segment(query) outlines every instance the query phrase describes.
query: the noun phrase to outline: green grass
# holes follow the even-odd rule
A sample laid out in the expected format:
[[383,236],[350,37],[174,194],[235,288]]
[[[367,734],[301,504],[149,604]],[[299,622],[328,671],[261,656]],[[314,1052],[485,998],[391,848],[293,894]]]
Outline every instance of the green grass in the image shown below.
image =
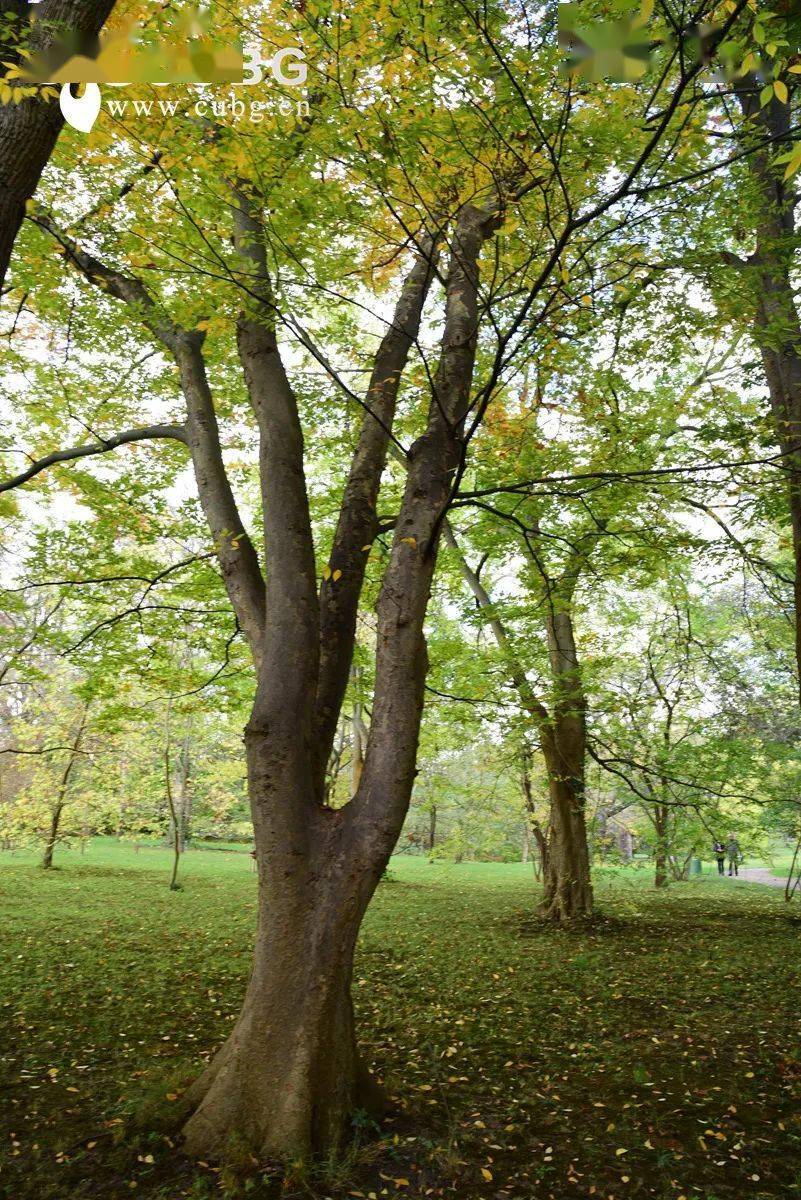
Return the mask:
[[167,890],[170,854],[162,849],[121,847],[107,841],[59,854],[60,870],[44,874],[32,855],[0,853],[2,1115],[0,1122],[0,1193],[19,1200],[210,1197],[237,1192],[255,1197],[364,1195],[500,1200],[556,1197],[756,1198],[801,1195],[801,1010],[798,1004],[799,921],[778,890],[709,877],[654,895],[648,870],[603,873],[596,886],[603,919],[578,933],[544,929],[532,917],[537,895],[530,868],[517,864],[428,864],[422,859],[396,858],[368,914],[356,968],[355,995],[363,1047],[397,1102],[393,1116],[340,1177],[292,1179],[283,1189],[270,1170],[243,1181],[183,1160],[171,1137],[176,1094],[231,1027],[247,979],[256,885],[248,854],[196,851],[185,856],[182,892]]

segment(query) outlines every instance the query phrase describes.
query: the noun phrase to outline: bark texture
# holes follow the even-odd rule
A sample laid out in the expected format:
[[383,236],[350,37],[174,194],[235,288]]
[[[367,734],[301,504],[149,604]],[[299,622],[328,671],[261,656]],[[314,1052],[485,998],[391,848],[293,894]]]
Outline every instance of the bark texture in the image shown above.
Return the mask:
[[591,916],[593,904],[585,809],[586,707],[570,609],[553,603],[546,624],[554,695],[552,721],[541,729],[541,743],[548,773],[551,810],[550,821],[551,829],[541,914],[558,922]]
[[751,76],[736,89],[742,112],[761,136],[771,138],[769,147],[753,153],[748,159],[759,196],[760,211],[756,227],[756,252],[740,265],[750,282],[755,310],[754,330],[769,390],[771,409],[777,441],[782,454],[791,524],[794,565],[795,651],[801,702],[801,324],[792,277],[797,235],[795,214],[797,195],[793,180],[782,182],[783,169],[771,163],[776,154],[793,143],[791,106],[774,99],[763,109],[758,98],[762,86]]
[[[376,680],[371,724],[356,794],[346,808],[334,811],[323,806],[324,769],[333,736],[329,704],[339,713],[353,653],[356,609],[363,576],[363,538],[375,536],[374,504],[385,456],[387,431],[376,434],[374,408],[367,414],[343,501],[334,552],[354,571],[358,586],[335,591],[345,573],[317,594],[297,407],[277,347],[261,232],[251,206],[241,194],[238,239],[262,285],[262,308],[244,312],[239,329],[240,357],[261,433],[264,523],[268,569],[264,646],[256,700],[246,734],[250,790],[260,878],[260,912],[254,970],[236,1029],[188,1096],[194,1110],[184,1129],[188,1152],[219,1157],[240,1139],[258,1157],[328,1153],[347,1140],[353,1109],[374,1107],[378,1092],[358,1058],[350,992],[354,948],[362,918],[400,832],[412,791],[426,667],[423,625],[437,554],[439,530],[459,456],[459,438],[470,395],[478,321],[478,255],[494,226],[480,210],[465,209],[456,224],[448,278],[444,337],[427,427],[410,452],[406,487],[378,607]],[[430,264],[417,261],[400,303],[419,310]],[[396,393],[399,365],[407,352],[411,333],[404,317],[398,357],[374,371]],[[362,560],[351,554],[358,540]]]
[[[53,151],[63,120],[58,103],[30,96],[17,104],[0,105],[0,289],[4,284],[14,243],[25,215],[25,202],[33,195],[43,171]],[[33,49],[45,49],[53,37],[47,28],[52,24],[90,38],[98,34],[114,6],[114,0],[47,0],[34,8],[38,23],[34,26]],[[18,5],[25,16],[30,11],[27,5]]]
[[[378,861],[368,864],[352,854],[352,838],[344,812],[319,809],[303,827],[298,821],[287,849],[286,835],[268,795],[260,795],[255,795],[262,822],[258,831],[260,888],[259,918],[253,972],[235,1030],[187,1097],[197,1107],[184,1129],[186,1150],[201,1156],[227,1156],[240,1145],[260,1158],[321,1154],[347,1141],[353,1111],[377,1107],[379,1092],[358,1059],[350,990],[354,950],[361,921],[385,863]],[[265,749],[261,735],[248,733],[248,755],[254,777],[262,778]]]

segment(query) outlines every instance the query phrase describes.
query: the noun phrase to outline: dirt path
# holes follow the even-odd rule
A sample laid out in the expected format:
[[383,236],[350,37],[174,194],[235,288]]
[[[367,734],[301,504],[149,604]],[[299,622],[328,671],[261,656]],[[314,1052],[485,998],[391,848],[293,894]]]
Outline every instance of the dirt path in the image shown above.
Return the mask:
[[775,887],[785,888],[786,879],[775,875],[767,868],[740,868],[738,877],[749,881]]

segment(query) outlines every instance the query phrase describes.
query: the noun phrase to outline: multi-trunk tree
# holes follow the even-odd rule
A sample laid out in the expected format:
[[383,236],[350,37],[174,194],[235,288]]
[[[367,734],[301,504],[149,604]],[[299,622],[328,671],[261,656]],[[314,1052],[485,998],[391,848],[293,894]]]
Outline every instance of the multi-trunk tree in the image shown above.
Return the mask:
[[[558,334],[561,311],[592,307],[589,291],[564,293],[571,264],[586,279],[588,257],[632,217],[631,203],[654,155],[669,149],[682,99],[702,66],[688,59],[663,87],[660,113],[644,123],[638,98],[626,92],[614,113],[589,90],[577,104],[570,84],[559,80],[552,27],[525,26],[502,4],[474,13],[444,5],[389,14],[382,4],[338,18],[342,40],[330,38],[330,22],[309,17],[303,33],[317,40],[321,117],[283,130],[282,144],[189,121],[165,163],[136,129],[95,164],[112,198],[84,219],[72,199],[31,212],[41,272],[53,270],[54,244],[69,269],[55,302],[45,287],[33,296],[42,320],[58,323],[67,294],[75,303],[91,324],[85,370],[121,339],[159,351],[159,403],[130,404],[141,423],[109,431],[102,405],[86,423],[93,435],[77,446],[45,451],[2,485],[13,490],[53,467],[142,442],[178,443],[188,460],[227,596],[252,658],[255,696],[245,735],[250,799],[258,859],[259,901],[253,972],[232,1034],[187,1095],[186,1147],[204,1157],[224,1154],[234,1139],[260,1157],[331,1151],[347,1138],[351,1112],[375,1102],[376,1093],[357,1048],[350,984],[358,928],[403,825],[413,785],[427,665],[424,626],[440,541],[485,414],[545,336]],[[382,526],[376,508],[390,444],[402,459],[377,608],[375,679],[363,766],[355,792],[343,807],[326,805],[326,773],[350,674],[359,606],[370,550]],[[363,414],[346,468],[336,525],[320,574],[310,498],[314,441],[304,439],[301,374],[284,354],[287,333]],[[352,334],[343,312],[363,312],[367,285],[389,271],[396,281],[394,311],[385,321],[362,395],[350,386],[334,360]],[[259,495],[257,519],[247,523],[235,491],[224,438],[240,421],[258,444],[248,464]],[[424,361],[399,415],[402,377],[414,345],[436,322],[435,362]],[[560,608],[552,620],[555,671],[572,675]],[[322,311],[335,314],[319,339],[307,331]],[[118,188],[121,163],[139,167],[130,187]],[[428,324],[422,314],[429,294],[436,307]],[[563,717],[576,719],[572,690]],[[140,421],[148,407],[167,419]],[[477,105],[473,91],[493,93]]]

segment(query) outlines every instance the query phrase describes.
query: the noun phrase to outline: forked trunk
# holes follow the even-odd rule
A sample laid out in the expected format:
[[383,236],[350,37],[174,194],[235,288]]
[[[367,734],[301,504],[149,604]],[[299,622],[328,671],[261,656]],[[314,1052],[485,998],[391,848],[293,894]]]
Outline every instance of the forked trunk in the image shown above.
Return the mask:
[[[333,1154],[347,1141],[353,1111],[374,1105],[377,1091],[358,1061],[350,990],[354,950],[361,921],[402,827],[413,786],[427,663],[423,628],[436,560],[440,529],[459,458],[459,441],[470,398],[478,321],[478,256],[485,241],[498,228],[494,208],[489,216],[469,206],[459,214],[449,268],[442,350],[425,433],[409,448],[406,486],[377,608],[376,667],[370,728],[358,790],[346,807],[335,811],[324,805],[325,770],[351,665],[360,591],[345,566],[358,559],[363,579],[364,547],[376,533],[372,502],[382,470],[386,447],[360,447],[372,463],[358,492],[351,472],[331,562],[336,566],[319,591],[303,461],[303,438],[295,399],[278,352],[261,226],[242,196],[238,238],[261,282],[266,312],[240,320],[238,341],[247,387],[259,425],[267,570],[263,636],[257,637],[258,689],[246,735],[249,786],[259,870],[259,919],[253,971],[240,1016],[231,1036],[186,1098],[194,1110],[184,1129],[186,1151],[204,1158],[228,1157],[244,1150],[247,1162]],[[414,277],[429,274],[425,260]]]
[[356,1044],[351,991],[354,949],[363,916],[386,861],[367,867],[347,853],[348,837],[344,811],[321,810],[317,850],[301,857],[293,847],[274,851],[260,866],[261,900],[253,971],[239,1019],[230,1036],[187,1097],[196,1107],[184,1130],[186,1151],[203,1157],[236,1159],[243,1151],[260,1159],[290,1159],[330,1153],[348,1142],[354,1111],[377,1108],[379,1091],[360,1062]]

